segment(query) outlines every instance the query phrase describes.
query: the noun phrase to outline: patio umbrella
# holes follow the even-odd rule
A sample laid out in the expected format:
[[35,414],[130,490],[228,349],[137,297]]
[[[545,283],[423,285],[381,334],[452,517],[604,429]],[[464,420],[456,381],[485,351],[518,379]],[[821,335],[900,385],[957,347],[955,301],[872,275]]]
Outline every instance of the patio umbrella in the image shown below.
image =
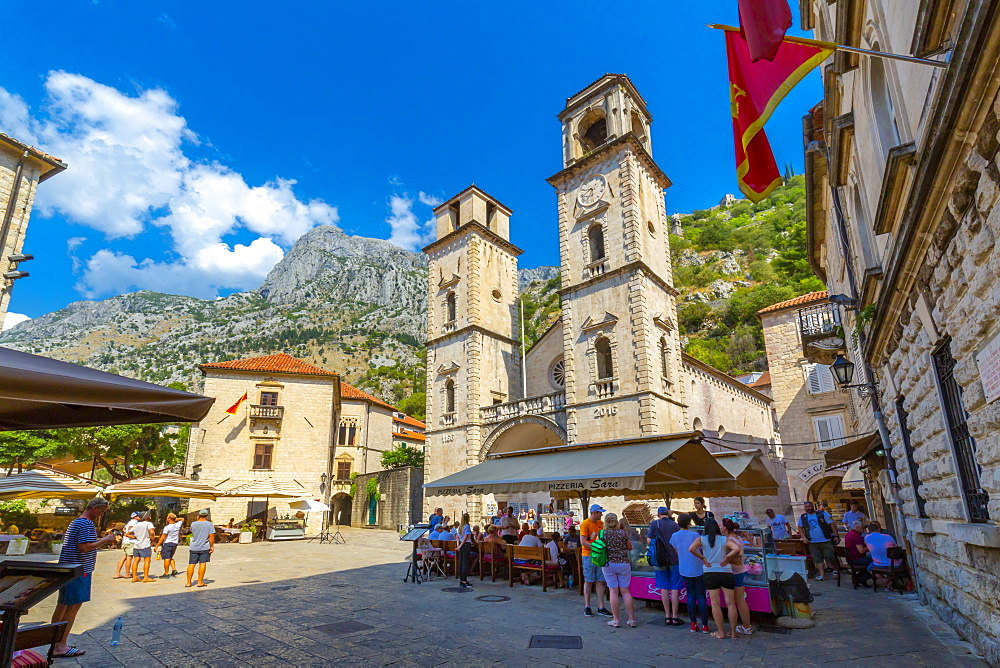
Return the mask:
[[[296,510],[305,511],[306,513],[315,512],[327,513],[332,509],[328,505],[312,499],[307,499],[289,502],[289,507]],[[308,515],[306,522],[308,526]]]
[[268,476],[267,479],[246,484],[227,491],[224,495],[230,497],[244,497],[253,498],[265,496],[264,529],[266,533],[267,521],[267,514],[270,498],[301,498],[307,495],[305,488],[300,484],[295,482],[289,483],[276,480]]
[[223,494],[221,490],[202,482],[192,480],[174,473],[162,472],[140,477],[114,484],[105,489],[105,495],[109,497],[128,496],[156,496],[186,498],[201,498],[215,501],[217,497]]
[[34,499],[57,498],[88,499],[100,495],[101,489],[99,485],[86,482],[80,479],[60,474],[52,471],[36,469],[0,478],[0,499]]
[[0,431],[170,422],[197,422],[206,415],[213,403],[214,399],[100,371],[79,365],[0,347]]

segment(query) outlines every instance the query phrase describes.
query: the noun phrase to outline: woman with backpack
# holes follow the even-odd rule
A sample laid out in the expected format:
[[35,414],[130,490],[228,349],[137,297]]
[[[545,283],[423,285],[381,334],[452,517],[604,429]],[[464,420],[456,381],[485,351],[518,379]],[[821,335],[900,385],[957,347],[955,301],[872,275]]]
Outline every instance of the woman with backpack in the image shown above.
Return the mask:
[[689,549],[690,553],[703,561],[705,584],[711,602],[712,612],[717,629],[713,635],[721,640],[726,638],[724,621],[720,605],[720,588],[723,593],[728,611],[732,638],[736,639],[736,630],[738,618],[734,592],[735,586],[731,561],[739,552],[739,547],[733,539],[721,536],[719,526],[714,518],[705,518],[705,535],[694,540]]
[[629,590],[631,575],[630,551],[632,547],[627,530],[621,528],[618,517],[613,513],[608,513],[605,517],[605,527],[599,534],[598,540],[591,543],[591,560],[601,567],[610,595],[610,608],[614,618],[606,623],[613,628],[621,627],[618,600],[622,598],[628,617],[626,624],[633,629],[637,626],[634,617],[634,602]]

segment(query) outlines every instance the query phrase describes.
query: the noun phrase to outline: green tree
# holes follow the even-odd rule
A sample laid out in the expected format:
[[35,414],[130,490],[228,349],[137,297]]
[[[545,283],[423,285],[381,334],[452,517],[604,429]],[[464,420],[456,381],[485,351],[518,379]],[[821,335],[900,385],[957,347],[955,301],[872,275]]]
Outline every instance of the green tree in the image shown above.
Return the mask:
[[56,436],[52,431],[11,431],[0,433],[0,466],[6,467],[9,475],[16,468],[22,469],[29,468],[40,459],[58,457],[66,454],[66,447]]
[[59,442],[64,451],[79,460],[94,459],[107,473],[113,481],[122,481],[145,473],[152,469],[175,466],[184,455],[186,443],[185,430],[181,429],[174,432],[161,424],[144,425],[123,425],[55,430],[51,432]]
[[424,455],[421,449],[408,447],[405,443],[400,443],[397,447],[391,450],[383,452],[380,459],[381,465],[387,469],[393,469],[414,466],[424,466]]
[[402,412],[423,421],[425,417],[426,394],[423,392],[417,392],[397,403],[397,408]]

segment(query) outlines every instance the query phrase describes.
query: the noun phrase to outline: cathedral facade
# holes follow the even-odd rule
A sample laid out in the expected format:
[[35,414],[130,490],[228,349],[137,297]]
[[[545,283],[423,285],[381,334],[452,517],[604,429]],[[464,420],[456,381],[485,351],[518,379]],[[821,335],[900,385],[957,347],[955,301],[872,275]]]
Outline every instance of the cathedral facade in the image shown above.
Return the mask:
[[[547,180],[557,190],[562,316],[529,350],[522,353],[519,341],[517,258],[522,251],[510,242],[511,209],[473,185],[435,209],[437,239],[423,250],[429,256],[426,480],[432,481],[481,462],[490,454],[528,451],[568,444],[602,443],[698,430],[752,436],[756,447],[774,449],[777,438],[768,397],[683,353],[678,329],[669,244],[670,223],[662,194],[672,183],[653,159],[649,128],[652,118],[641,95],[627,76],[607,74],[570,98],[561,114],[563,169]],[[550,499],[528,494],[525,499],[435,498],[433,504],[479,516],[491,505],[514,502],[547,503]]]

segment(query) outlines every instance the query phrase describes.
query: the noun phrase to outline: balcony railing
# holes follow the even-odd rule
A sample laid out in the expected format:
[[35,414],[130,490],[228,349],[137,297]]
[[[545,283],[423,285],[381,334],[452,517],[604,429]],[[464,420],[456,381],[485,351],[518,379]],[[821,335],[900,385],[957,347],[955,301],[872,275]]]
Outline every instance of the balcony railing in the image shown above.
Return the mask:
[[256,405],[250,405],[250,419],[260,419],[281,420],[283,417],[284,406]]
[[480,409],[485,424],[493,424],[526,415],[538,415],[554,413],[564,410],[566,402],[564,391],[516,401],[485,406]]
[[809,307],[798,311],[799,328],[803,339],[835,335],[839,335],[842,331],[839,307],[834,304],[822,304],[817,306]]
[[587,266],[586,269],[589,278],[593,278],[604,274],[607,269],[607,262],[606,258],[602,258],[597,261]]
[[612,397],[616,394],[615,383],[615,378],[610,378],[606,379],[601,379],[592,384],[598,398]]
[[457,321],[454,320],[444,323],[441,328],[442,334],[446,334],[455,331],[457,327]]
[[456,414],[453,412],[443,414],[440,419],[440,424],[443,426],[453,426],[456,422]]

